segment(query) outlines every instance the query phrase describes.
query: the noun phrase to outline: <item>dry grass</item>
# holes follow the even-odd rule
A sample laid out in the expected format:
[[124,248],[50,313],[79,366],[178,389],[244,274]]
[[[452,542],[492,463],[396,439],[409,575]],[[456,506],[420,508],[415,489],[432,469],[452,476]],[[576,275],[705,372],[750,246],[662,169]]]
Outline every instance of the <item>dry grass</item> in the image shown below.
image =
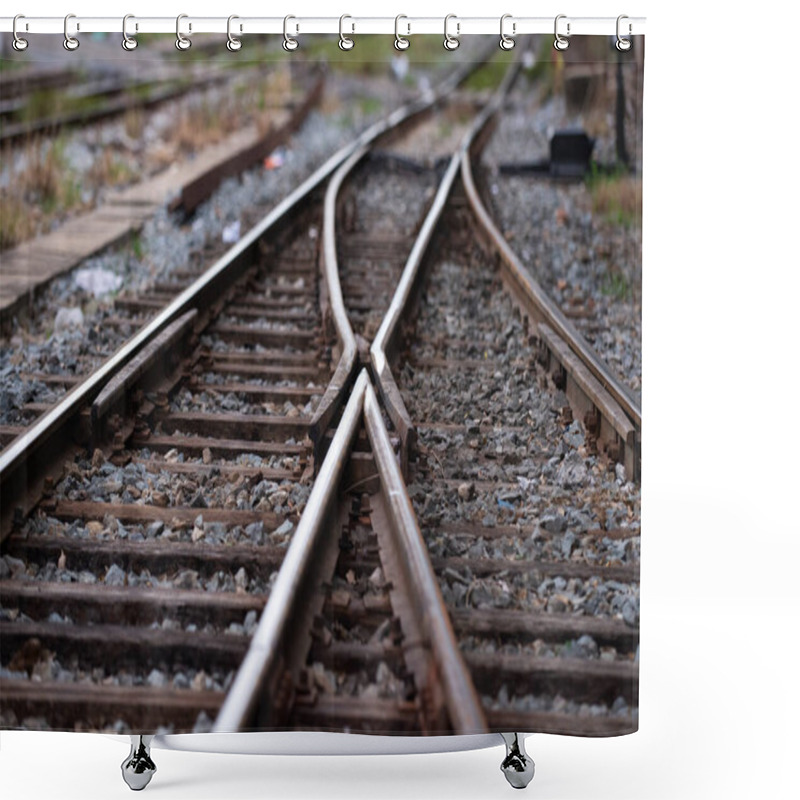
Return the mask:
[[64,163],[60,147],[57,142],[48,147],[43,147],[37,139],[26,146],[24,158],[28,166],[26,170],[15,176],[14,182],[16,191],[21,195],[30,196],[46,204],[57,199]]
[[240,127],[242,123],[242,115],[231,101],[213,103],[204,102],[190,108],[180,115],[175,125],[171,130],[170,143],[183,152],[195,152],[205,146],[218,143],[228,134]]
[[87,176],[89,182],[95,186],[116,186],[130,182],[135,178],[135,174],[126,163],[118,158],[111,149],[105,149],[99,159],[95,160]]
[[[51,209],[58,201],[63,160],[58,147],[54,144],[48,148],[42,147],[38,139],[30,142],[25,146],[22,157],[27,165],[27,170],[14,174],[8,187],[0,191],[0,250],[12,247],[35,234],[44,209]],[[9,150],[3,154],[3,160],[13,164],[14,154]]]
[[[9,186],[0,192],[0,248],[4,249],[16,245],[36,234],[43,223],[62,215],[67,211],[82,205],[80,185],[66,163],[63,154],[63,142],[56,140],[47,145],[37,138],[30,141],[25,147],[22,157],[26,166],[24,170],[14,174]],[[13,161],[13,154],[9,151],[2,156]]]
[[249,121],[253,122],[261,133],[266,133],[270,128],[275,108],[285,105],[292,93],[291,78],[289,70],[278,70],[275,74],[264,80],[238,86],[231,95],[220,101],[203,101],[184,110],[179,116],[168,137],[169,144],[183,152],[191,153],[211,144],[217,144],[228,135],[244,126]]
[[145,126],[145,116],[141,108],[137,106],[132,108],[125,112],[123,122],[126,135],[133,140],[138,140],[143,134]]
[[14,246],[34,235],[37,225],[36,215],[31,213],[31,207],[18,196],[3,193],[0,197],[0,251]]
[[[105,150],[84,176],[78,177],[64,158],[64,140],[56,139],[51,142],[35,137],[21,151],[9,149],[1,154],[3,163],[11,164],[21,160],[26,167],[14,175],[8,187],[0,190],[0,249],[8,249],[47,230],[52,220],[65,217],[67,212],[92,207],[95,201],[83,202],[84,190],[88,189],[93,197],[96,188],[130,183],[140,176],[112,150]],[[173,163],[180,153],[196,153],[207,145],[216,144],[248,122],[254,122],[263,135],[269,130],[274,118],[274,109],[284,105],[291,97],[293,88],[290,69],[287,65],[278,65],[262,78],[241,83],[224,101],[208,100],[192,105],[179,113],[166,138],[148,150],[149,163],[159,168]],[[148,116],[140,108],[126,112],[123,122],[127,136],[134,140],[141,139]]]
[[640,176],[623,175],[596,178],[590,182],[590,189],[593,211],[601,215],[613,223],[629,226],[641,226],[642,200],[642,181]]

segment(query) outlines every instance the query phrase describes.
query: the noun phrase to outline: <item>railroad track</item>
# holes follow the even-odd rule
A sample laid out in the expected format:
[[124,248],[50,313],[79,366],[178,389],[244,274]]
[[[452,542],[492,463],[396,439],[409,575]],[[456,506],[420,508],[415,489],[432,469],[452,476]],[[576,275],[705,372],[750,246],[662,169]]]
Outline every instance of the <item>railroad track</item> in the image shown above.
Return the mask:
[[[227,245],[220,242],[206,247],[190,261],[185,269],[173,271],[168,279],[158,281],[140,293],[124,292],[115,299],[112,309],[104,313],[102,321],[103,335],[99,336],[95,330],[90,331],[79,352],[63,362],[41,355],[37,364],[20,373],[20,378],[27,381],[28,402],[4,409],[3,422],[0,426],[0,450],[30,428],[31,424],[55,405],[129,338],[133,335],[201,274],[208,262],[224,255]],[[271,130],[256,142],[219,163],[185,186],[175,199],[174,205],[190,212],[215,191],[223,179],[238,174],[270,152],[290,135],[318,102],[324,91],[324,77],[318,74],[310,85],[303,100],[293,109],[285,123]],[[256,221],[260,215],[254,206],[249,220]]]
[[[282,238],[232,290],[198,339],[194,326],[198,314],[193,309],[166,328],[143,359],[135,360],[108,384],[92,405],[94,439],[111,445],[71,464],[71,472],[54,497],[45,499],[29,525],[5,540],[6,555],[26,565],[23,574],[3,585],[2,601],[30,617],[32,603],[61,609],[35,622],[0,623],[6,649],[17,652],[8,669],[24,666],[23,657],[50,665],[59,684],[34,688],[31,708],[47,708],[52,726],[102,726],[122,717],[132,729],[157,725],[159,716],[177,727],[194,726],[203,714],[213,718],[246,646],[245,638],[266,598],[270,577],[282,556],[281,544],[296,522],[306,491],[300,485],[311,449],[304,436],[315,403],[324,392],[329,370],[322,340],[316,264],[316,240],[308,235],[320,210],[317,204]],[[85,591],[65,594],[52,584],[54,564]],[[162,379],[151,393],[139,378],[154,371]],[[105,613],[111,590],[118,619],[109,623]],[[17,703],[13,688],[3,687],[7,703]],[[168,350],[176,361],[169,370],[161,359]],[[216,606],[211,622],[201,622],[211,603]],[[91,705],[84,705],[89,677]],[[196,689],[184,694],[164,687]],[[124,423],[113,416],[121,405]]]
[[[365,297],[368,322],[378,315],[384,320],[370,348],[370,363],[384,401],[411,486],[419,521],[407,522],[406,533],[413,541],[423,536],[437,582],[426,608],[452,624],[470,680],[460,696],[442,669],[433,683],[408,685],[408,666],[397,653],[437,639],[418,619],[403,625],[392,604],[393,625],[376,613],[367,625],[363,613],[370,605],[387,613],[390,601],[380,593],[394,559],[374,547],[372,497],[383,509],[393,481],[379,466],[373,430],[354,446],[351,405],[345,436],[324,463],[351,466],[347,477],[328,475],[314,487],[331,515],[319,527],[329,535],[299,532],[279,577],[286,602],[269,606],[215,729],[221,732],[261,725],[329,729],[337,711],[375,732],[387,717],[399,729],[425,732],[527,729],[605,735],[636,729],[638,530],[597,529],[580,539],[537,528],[535,505],[526,515],[511,504],[522,494],[518,477],[536,487],[561,438],[556,418],[570,408],[567,397],[541,364],[544,349],[558,338],[529,340],[529,329],[553,309],[534,306],[515,318],[513,293],[501,283],[499,269],[468,233],[477,226],[465,196],[451,196],[455,176],[466,160],[469,140],[453,158],[412,247],[388,314],[382,287],[397,276],[389,259],[375,262],[376,277],[365,292],[358,282],[341,281],[342,300],[364,332]],[[334,668],[361,650],[360,663],[374,667],[360,687],[371,696],[365,705],[359,694],[338,701],[343,687],[353,687],[352,677]],[[339,277],[349,273],[337,257],[353,252],[328,228],[324,249],[333,298]],[[463,373],[487,377],[486,397],[499,392],[506,400],[483,408],[477,420],[471,390],[464,391]],[[434,289],[425,287],[443,268],[422,257],[436,228],[436,249],[462,264],[447,264]],[[532,425],[519,399],[544,406],[544,422]],[[497,337],[493,350],[486,334],[477,342],[457,333],[475,325]],[[302,552],[327,553],[328,567],[304,565]],[[380,482],[369,499],[354,497],[347,487]],[[471,726],[464,727],[452,716],[454,707],[474,709]],[[537,454],[532,458],[502,452],[509,439]],[[399,385],[393,378],[387,344],[403,361]],[[459,393],[468,397],[447,419],[439,416]],[[345,191],[344,227],[352,227],[353,199]],[[427,705],[436,695],[457,697],[452,707]],[[332,206],[338,178],[344,180],[353,162],[342,167],[327,198]],[[619,409],[612,403],[593,412],[607,421]],[[363,402],[381,416],[369,385]],[[588,619],[574,616],[580,603],[592,606]],[[586,502],[596,505],[612,500],[598,492]],[[340,330],[343,354],[353,332]],[[416,300],[422,308],[416,321],[408,312]],[[420,342],[409,341],[409,330],[418,327]],[[508,354],[509,341],[519,341],[519,353]],[[555,503],[570,493],[563,491],[546,498]],[[352,370],[356,362],[345,355],[340,362]],[[304,613],[308,624],[290,624]],[[425,578],[417,575],[411,585],[423,585]],[[340,532],[338,554],[332,530]],[[567,520],[553,518],[555,531]],[[508,468],[487,470],[488,462]],[[406,552],[399,563],[414,562]],[[475,511],[489,507],[479,521]],[[445,383],[448,375],[463,380]]]
[[[635,486],[613,481],[615,463],[638,473],[638,408],[624,405],[625,393],[497,236],[471,180],[471,162],[516,72],[511,68],[498,93],[483,111],[460,117],[463,130],[449,160],[417,170],[396,146],[431,101],[397,112],[329,162],[230,254],[167,307],[131,342],[131,352],[79,389],[92,408],[61,409],[60,435],[44,420],[1,456],[5,543],[16,573],[0,582],[0,596],[15,615],[3,628],[21,630],[13,657],[28,675],[2,679],[2,695],[17,719],[31,719],[61,703],[73,720],[100,708],[88,726],[111,726],[124,708],[123,729],[150,730],[160,724],[222,732],[265,728],[435,733],[531,730],[605,736],[637,729],[638,511]],[[140,603],[145,624],[160,623],[151,639],[204,647],[204,690],[179,660],[162,669],[167,651],[155,649],[147,688],[104,686],[105,674],[92,686],[55,693],[26,679],[77,625],[43,616],[55,604],[41,592],[71,592],[55,580],[85,544],[71,541],[99,507],[91,494],[116,491],[123,504],[94,522],[100,541],[83,548],[106,569],[104,585],[72,594],[86,622],[103,619],[93,595],[120,609]],[[82,420],[92,453],[58,485],[37,464],[66,436],[66,421]],[[181,563],[167,592],[183,614],[151,620],[153,605],[108,580],[153,581],[166,562]],[[409,210],[401,224],[370,197],[400,170]],[[108,462],[141,477],[140,497],[122,498],[128,480],[100,488]],[[36,514],[6,512],[9,498],[36,492],[38,482],[49,496]],[[286,391],[310,389],[311,394],[279,403],[272,364],[289,379]],[[129,655],[141,649],[125,615],[113,623],[124,630]],[[195,629],[210,604],[217,609],[199,639]],[[45,577],[43,590],[21,576],[29,570]],[[383,195],[386,210],[398,204],[395,186]],[[47,556],[27,553],[41,538]],[[108,559],[132,559],[115,572]],[[563,508],[577,491],[581,507]],[[106,630],[109,649],[123,646]],[[255,449],[261,462],[240,461]]]
[[7,101],[18,98],[32,91],[40,90],[59,89],[70,85],[76,80],[77,74],[73,69],[59,67],[53,68],[35,68],[10,71],[3,75],[1,96],[3,101]]

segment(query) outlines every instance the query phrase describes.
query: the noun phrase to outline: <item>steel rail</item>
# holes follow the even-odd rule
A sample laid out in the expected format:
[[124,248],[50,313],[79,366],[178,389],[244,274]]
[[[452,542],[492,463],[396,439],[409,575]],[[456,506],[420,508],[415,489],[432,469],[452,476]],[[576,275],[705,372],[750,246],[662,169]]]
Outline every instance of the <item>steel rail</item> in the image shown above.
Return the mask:
[[364,421],[389,511],[388,517],[399,553],[399,566],[405,574],[406,585],[412,589],[410,600],[435,656],[435,666],[439,672],[438,681],[444,692],[447,710],[455,732],[459,734],[486,733],[488,728],[480,700],[460,651],[438,583],[387,431],[385,427],[379,402],[371,385],[367,385],[364,401]]
[[338,169],[328,185],[324,202],[322,261],[323,276],[327,287],[333,320],[337,335],[340,354],[333,377],[316,411],[310,427],[310,435],[315,447],[315,463],[320,463],[324,454],[322,448],[324,435],[337,410],[341,407],[348,387],[354,378],[357,364],[357,345],[344,303],[339,274],[336,244],[336,209],[340,188],[347,177],[368,152],[377,139],[429,110],[456,88],[475,69],[474,65],[467,64],[449,76],[435,90],[426,92],[420,99],[397,110],[359,139],[358,146]]
[[[274,686],[280,679],[280,672],[286,659],[286,643],[295,631],[300,616],[298,606],[304,598],[302,591],[312,570],[320,565],[319,550],[323,548],[325,535],[335,530],[334,516],[339,486],[350,451],[360,423],[368,377],[363,370],[356,382],[307,502],[248,650],[214,724],[213,733],[232,732],[246,729],[248,722],[260,714],[259,703],[267,700],[265,687]],[[336,537],[329,535],[328,539],[339,545]]]
[[387,411],[402,438],[401,461],[405,473],[409,454],[414,438],[414,428],[404,404],[389,364],[389,353],[397,342],[401,320],[410,302],[412,294],[420,276],[420,267],[445,209],[465,154],[474,138],[486,125],[496,112],[518,73],[522,62],[519,53],[490,100],[478,115],[451,158],[446,171],[407,260],[393,298],[370,348],[370,358]]
[[622,449],[611,457],[623,463],[631,480],[639,481],[641,477],[640,439],[641,433],[641,406],[633,392],[615,376],[608,365],[588,343],[524,266],[497,227],[482,200],[474,180],[471,161],[476,151],[480,150],[482,143],[474,139],[463,152],[461,164],[462,179],[468,201],[485,237],[498,253],[505,280],[531,317],[538,323],[538,338],[547,351],[572,379],[568,379],[565,390],[571,406],[581,413],[598,411],[597,436]]
[[[517,60],[462,141],[450,164],[406,263],[395,294],[370,349],[370,358],[386,408],[402,439],[401,459],[404,471],[415,434],[413,424],[406,410],[389,365],[390,353],[397,343],[401,328],[400,323],[411,301],[412,294],[419,280],[422,260],[446,206],[456,175],[460,171],[469,203],[490,243],[500,254],[507,281],[522,299],[525,310],[546,330],[551,328],[588,372],[585,382],[577,381],[588,402],[596,401],[604,420],[603,431],[615,432],[625,446],[624,462],[633,478],[638,480],[639,470],[638,438],[641,427],[641,415],[639,403],[630,390],[614,377],[609,367],[593,350],[520,262],[491,219],[476,189],[471,167],[473,152],[481,147],[506,95],[517,75],[521,61]],[[550,346],[557,361],[561,364],[567,356]]]
[[456,734],[486,733],[488,727],[481,703],[460,652],[383,419],[381,408],[366,371],[361,370],[340,421],[249,648],[214,724],[213,733],[243,731],[254,725],[275,724],[270,715],[285,669],[298,660],[307,637],[302,636],[303,621],[313,616],[314,585],[324,579],[325,563],[332,564],[331,551],[338,552],[337,517],[341,482],[362,416],[375,460],[392,537],[417,624],[423,633],[423,640],[435,657],[434,673],[425,677],[442,689],[449,720]]
[[641,404],[632,391],[613,374],[607,364],[586,341],[526,268],[505,239],[487,210],[476,187],[471,163],[476,154],[468,150],[463,153],[461,168],[463,182],[470,205],[481,226],[499,252],[515,284],[519,288],[540,321],[550,326],[569,346],[605,389],[621,407],[637,428],[641,429]]

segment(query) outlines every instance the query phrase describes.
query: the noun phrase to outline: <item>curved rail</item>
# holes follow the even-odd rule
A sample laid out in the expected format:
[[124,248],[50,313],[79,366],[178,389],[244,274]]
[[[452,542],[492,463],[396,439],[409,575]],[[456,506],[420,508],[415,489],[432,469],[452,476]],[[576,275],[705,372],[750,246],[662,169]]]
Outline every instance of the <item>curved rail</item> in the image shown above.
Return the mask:
[[523,266],[494,223],[483,204],[475,185],[470,160],[486,139],[489,128],[517,74],[521,63],[519,58],[508,71],[504,80],[462,141],[453,157],[406,264],[395,294],[370,349],[370,357],[387,410],[402,439],[401,460],[405,472],[409,451],[413,445],[414,429],[397,387],[389,365],[389,353],[396,347],[401,329],[401,320],[418,282],[422,260],[450,195],[456,174],[460,170],[470,206],[490,243],[499,252],[505,280],[530,316],[538,325],[538,337],[549,358],[553,358],[564,372],[569,402],[583,416],[587,428],[595,425],[599,436],[613,446],[614,458],[624,464],[630,475],[637,480],[640,473],[639,439],[641,426],[641,406],[629,388],[621,383]]
[[257,224],[231,249],[161,311],[96,371],[35,422],[31,428],[0,453],[0,497],[2,509],[1,539],[7,534],[15,508],[20,506],[34,475],[45,469],[53,450],[47,447],[59,436],[66,441],[72,433],[65,428],[76,426],[80,411],[91,403],[112,376],[149,343],[169,324],[194,308],[201,308],[222,294],[258,258],[258,241],[285,217],[301,208],[310,196],[357,147],[357,142],[350,142],[333,155]]
[[401,319],[419,279],[420,267],[447,203],[467,149],[474,138],[486,125],[495,113],[518,73],[522,62],[520,55],[509,68],[490,101],[477,116],[470,129],[451,158],[447,170],[404,267],[397,289],[370,348],[370,358],[386,408],[401,438],[401,463],[406,474],[409,454],[414,442],[414,428],[399,391],[388,362],[389,353],[397,345]]
[[615,376],[610,368],[588,343],[524,266],[503,236],[484,205],[473,178],[472,159],[483,144],[474,136],[462,152],[461,175],[469,204],[486,237],[499,254],[504,278],[533,320],[538,324],[537,337],[548,361],[552,359],[557,363],[562,374],[563,385],[571,406],[580,413],[587,428],[592,429],[597,438],[605,441],[614,460],[622,463],[633,480],[640,480],[641,466],[640,446],[641,420],[640,402],[629,388]]
[[472,210],[509,269],[509,273],[529,301],[528,305],[534,307],[543,321],[548,325],[564,340],[623,409],[637,428],[641,428],[641,412],[640,403],[631,390],[612,374],[610,369],[526,269],[500,232],[483,203],[474,181],[471,162],[475,154],[471,152],[464,152],[461,166],[463,181]]
[[465,65],[440,84],[435,91],[426,92],[419,100],[397,110],[383,121],[371,127],[358,139],[354,150],[333,176],[326,191],[323,236],[323,272],[329,295],[331,310],[341,352],[334,375],[312,421],[310,434],[315,446],[315,463],[320,463],[322,456],[322,438],[331,421],[342,404],[356,368],[357,352],[356,340],[345,309],[340,282],[336,245],[336,209],[339,191],[345,179],[369,151],[371,146],[377,139],[429,110],[451,92],[475,69],[474,65]]
[[388,499],[390,524],[401,552],[399,563],[405,576],[409,597],[422,624],[433,649],[450,719],[457,734],[481,733],[487,731],[487,724],[480,700],[461,655],[449,616],[402,476],[383,420],[380,406],[372,386],[367,384],[364,402],[364,416],[367,432],[377,464],[384,495]]
[[360,422],[368,379],[366,373],[362,372],[353,388],[327,455],[321,467],[303,513],[245,657],[214,724],[214,733],[243,731],[253,718],[261,720],[270,713],[265,697],[278,691],[283,665],[292,660],[293,653],[287,651],[287,644],[306,615],[301,606],[304,597],[303,588],[311,582],[331,556],[326,552],[337,544],[334,536],[328,536],[326,542],[324,534],[336,528],[335,519],[338,514],[335,501],[348,456]]

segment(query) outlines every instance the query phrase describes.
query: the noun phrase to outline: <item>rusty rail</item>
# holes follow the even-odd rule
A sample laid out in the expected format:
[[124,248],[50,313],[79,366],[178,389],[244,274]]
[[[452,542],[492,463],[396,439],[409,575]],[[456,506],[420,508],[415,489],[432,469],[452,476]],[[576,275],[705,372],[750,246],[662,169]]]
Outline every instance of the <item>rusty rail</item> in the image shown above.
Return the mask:
[[409,649],[422,652],[423,665],[417,672],[419,693],[426,698],[441,692],[450,728],[458,734],[486,733],[487,723],[481,704],[459,650],[453,629],[382,417],[381,409],[366,370],[360,371],[311,494],[245,658],[215,722],[214,733],[230,732],[275,725],[287,674],[294,674],[302,665],[310,643],[310,627],[323,599],[317,588],[331,572],[339,549],[338,522],[341,517],[341,486],[346,466],[363,417],[381,485],[378,515],[394,555],[393,561],[402,575],[401,591],[412,613],[415,636],[410,637]]
[[360,424],[365,392],[368,381],[366,374],[362,372],[355,384],[325,460],[321,467],[308,501],[248,650],[214,725],[214,732],[233,732],[253,727],[254,720],[260,726],[271,713],[269,699],[278,692],[284,666],[297,660],[305,642],[297,633],[308,617],[308,609],[301,606],[305,597],[304,587],[313,584],[337,550],[338,541],[332,536],[325,537],[325,533],[336,529],[338,489],[350,450]]
[[321,463],[323,456],[324,434],[338,410],[342,407],[347,389],[351,384],[355,374],[357,358],[356,340],[348,319],[343,299],[339,275],[336,247],[336,210],[339,191],[346,178],[370,150],[372,145],[383,136],[395,132],[401,125],[406,124],[428,111],[461,84],[474,69],[474,65],[468,65],[458,70],[442,82],[435,91],[429,91],[420,99],[397,110],[384,120],[374,125],[362,134],[349,157],[340,167],[331,180],[326,191],[322,251],[322,267],[338,341],[339,358],[333,379],[314,416],[310,434],[315,446],[315,463]]
[[416,439],[413,424],[401,396],[389,364],[389,358],[398,345],[401,329],[400,323],[407,311],[421,276],[421,266],[445,209],[466,152],[472,140],[486,125],[499,108],[500,103],[515,79],[521,65],[521,58],[517,58],[507,71],[502,81],[489,102],[477,116],[470,129],[451,158],[444,176],[405,265],[394,296],[370,348],[371,363],[378,380],[379,391],[394,425],[401,437],[401,462],[404,474],[407,474],[408,457]]
[[471,734],[487,732],[487,724],[481,703],[460,652],[444,601],[390,440],[384,424],[378,399],[371,385],[367,385],[364,403],[364,416],[367,432],[379,472],[383,492],[388,504],[388,516],[395,544],[401,552],[397,561],[405,579],[407,597],[414,607],[418,622],[436,658],[431,667],[438,672],[436,683],[442,687],[450,720],[456,733]]
[[[53,477],[61,468],[52,461],[52,451],[67,452],[77,438],[83,444],[90,438],[85,424],[80,421],[80,412],[91,404],[109,380],[160,333],[168,325],[191,310],[209,307],[258,259],[260,240],[288,218],[300,214],[309,200],[353,153],[386,132],[427,109],[461,82],[471,70],[469,66],[458,70],[443,81],[435,93],[429,89],[419,98],[396,110],[383,120],[373,125],[330,157],[256,225],[234,246],[164,308],[97,370],[36,421],[28,430],[13,441],[0,454],[0,542],[8,535],[14,516],[28,513],[39,496],[45,477]],[[326,393],[311,426],[311,434],[317,448],[324,429],[341,406],[354,372],[355,352],[344,352],[347,359],[333,377],[338,387]],[[325,260],[325,276],[330,280],[331,266]],[[335,246],[332,267],[335,273]]]
[[110,379],[161,332],[169,324],[193,309],[209,308],[258,258],[260,240],[288,218],[300,213],[314,194],[360,144],[355,139],[335,153],[283,200],[222,257],[215,262],[198,278],[174,299],[97,370],[36,421],[25,433],[15,439],[0,455],[0,541],[8,534],[14,514],[25,514],[32,508],[44,478],[61,465],[52,463],[52,453],[66,451],[76,437],[84,440],[88,437],[80,421],[81,411],[90,405]]
[[629,388],[622,383],[566,317],[524,266],[493,221],[480,196],[473,177],[472,162],[483,143],[474,136],[462,153],[461,174],[470,206],[486,238],[499,255],[503,277],[519,301],[537,324],[537,336],[547,352],[547,359],[555,361],[563,372],[566,394],[584,422],[599,413],[600,418],[596,423],[597,434],[614,448],[615,459],[624,464],[629,475],[638,480],[640,476],[640,447],[641,413],[640,403]]

